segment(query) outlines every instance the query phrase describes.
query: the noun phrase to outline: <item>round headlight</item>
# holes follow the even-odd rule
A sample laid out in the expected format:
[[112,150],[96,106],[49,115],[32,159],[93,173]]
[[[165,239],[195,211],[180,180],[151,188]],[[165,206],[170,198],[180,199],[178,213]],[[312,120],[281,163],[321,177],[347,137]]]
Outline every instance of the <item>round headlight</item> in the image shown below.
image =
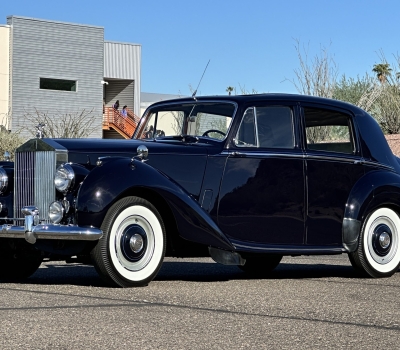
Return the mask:
[[3,168],[0,167],[0,193],[5,192],[8,186],[8,176],[6,172]]
[[61,203],[56,201],[50,204],[49,211],[49,218],[52,223],[57,224],[62,220],[64,213],[64,209]]
[[63,192],[63,193],[68,191],[73,184],[75,178],[75,174],[73,169],[70,164],[65,163],[67,164],[63,164],[57,168],[55,175],[54,181],[55,187],[58,191]]

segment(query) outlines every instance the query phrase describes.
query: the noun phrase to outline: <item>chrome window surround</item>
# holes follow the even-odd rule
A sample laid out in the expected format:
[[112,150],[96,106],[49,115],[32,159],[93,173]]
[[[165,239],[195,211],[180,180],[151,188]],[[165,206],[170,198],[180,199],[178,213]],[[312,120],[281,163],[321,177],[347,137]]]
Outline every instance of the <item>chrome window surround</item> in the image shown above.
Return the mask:
[[[331,153],[346,154],[350,155],[353,154],[357,154],[358,150],[357,148],[356,129],[354,128],[353,121],[352,117],[350,116],[348,112],[339,111],[337,110],[333,110],[337,113],[340,113],[347,118],[347,124],[349,135],[349,141],[351,144],[352,148],[352,152],[341,152],[333,150],[323,150],[323,152]],[[314,149],[308,147],[309,143],[308,144],[306,135],[304,135],[305,139],[305,147],[306,151],[322,151],[320,150],[312,150]],[[317,107],[303,106],[303,112],[305,115],[305,108],[330,110],[330,109]],[[307,128],[305,119],[304,122],[305,124],[304,133],[306,133]],[[330,126],[334,126],[336,125],[332,125]]]
[[[294,141],[295,137],[294,132],[294,124],[293,111],[291,107],[289,106],[283,105],[279,105],[271,104],[273,105],[258,106],[248,107],[244,112],[238,129],[236,134],[234,138],[234,143],[236,147],[245,148],[264,148],[260,146],[258,127],[258,123],[257,108],[276,107],[280,107],[289,108],[291,113],[291,127],[293,146],[292,148],[287,148],[288,150],[290,149],[294,149],[295,147]],[[247,111],[252,109],[253,110],[255,126],[255,135],[256,145],[241,145],[236,142],[238,138],[238,134],[242,125],[243,121],[243,117],[246,113]],[[280,147],[276,147],[274,148],[278,148]]]
[[142,117],[131,139],[136,139],[138,135],[143,132],[143,125],[146,121],[149,116],[149,114],[156,110],[160,107],[171,106],[178,104],[180,105],[185,104],[214,103],[222,103],[231,104],[235,107],[231,117],[231,121],[229,127],[226,132],[226,134],[224,138],[220,140],[215,140],[221,142],[225,140],[229,134],[234,122],[238,108],[238,104],[234,101],[224,100],[195,99],[191,101],[163,103],[157,104],[158,106],[150,107],[144,112]]

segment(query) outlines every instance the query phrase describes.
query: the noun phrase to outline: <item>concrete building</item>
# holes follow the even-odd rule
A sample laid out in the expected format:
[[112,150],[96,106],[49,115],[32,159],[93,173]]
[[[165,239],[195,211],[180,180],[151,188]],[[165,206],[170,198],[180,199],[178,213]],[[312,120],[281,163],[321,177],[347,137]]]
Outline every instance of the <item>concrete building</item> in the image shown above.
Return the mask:
[[[141,114],[140,89],[141,45],[137,44],[104,41],[104,27],[69,23],[14,16],[9,16],[6,25],[0,25],[0,124],[13,131],[19,130],[23,136],[29,137],[34,126],[27,118],[28,115],[35,115],[36,111],[47,115],[55,120],[65,114],[78,115],[84,110],[94,116],[90,137],[111,137],[115,131],[110,123],[105,126],[103,113],[119,99],[120,106],[127,105],[134,115]],[[8,124],[1,119],[6,115],[11,115]],[[128,137],[122,132],[118,131],[116,137]]]
[[9,112],[9,80],[10,82],[9,66],[10,62],[9,57],[9,26],[5,25],[0,25],[0,125],[4,125],[8,129],[8,120],[6,117]]

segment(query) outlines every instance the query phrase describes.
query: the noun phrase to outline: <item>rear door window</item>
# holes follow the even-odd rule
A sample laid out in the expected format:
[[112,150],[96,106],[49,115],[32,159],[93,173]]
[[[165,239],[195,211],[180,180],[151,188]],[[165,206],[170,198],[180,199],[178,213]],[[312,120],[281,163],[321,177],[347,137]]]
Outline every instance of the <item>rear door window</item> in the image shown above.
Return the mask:
[[350,116],[344,113],[333,110],[304,107],[305,124],[306,148],[310,150],[316,150],[328,152],[344,153],[349,154],[354,154],[355,150],[354,139],[352,131]]

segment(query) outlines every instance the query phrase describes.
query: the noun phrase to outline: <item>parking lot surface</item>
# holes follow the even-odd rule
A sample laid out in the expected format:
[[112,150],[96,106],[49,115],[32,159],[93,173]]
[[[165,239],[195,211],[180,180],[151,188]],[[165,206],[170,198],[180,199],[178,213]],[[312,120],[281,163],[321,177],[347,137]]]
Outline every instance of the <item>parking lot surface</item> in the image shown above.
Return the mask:
[[400,348],[400,271],[390,278],[382,279],[361,278],[351,267],[346,255],[312,257],[287,257],[267,279],[251,279],[235,266],[225,266],[214,263],[211,259],[167,259],[156,279],[146,287],[129,289],[111,288],[105,285],[91,266],[56,262],[43,263],[41,267],[31,278],[19,283],[1,282],[0,287],[0,349],[7,349],[199,349],[315,349],[319,348],[396,349]]

